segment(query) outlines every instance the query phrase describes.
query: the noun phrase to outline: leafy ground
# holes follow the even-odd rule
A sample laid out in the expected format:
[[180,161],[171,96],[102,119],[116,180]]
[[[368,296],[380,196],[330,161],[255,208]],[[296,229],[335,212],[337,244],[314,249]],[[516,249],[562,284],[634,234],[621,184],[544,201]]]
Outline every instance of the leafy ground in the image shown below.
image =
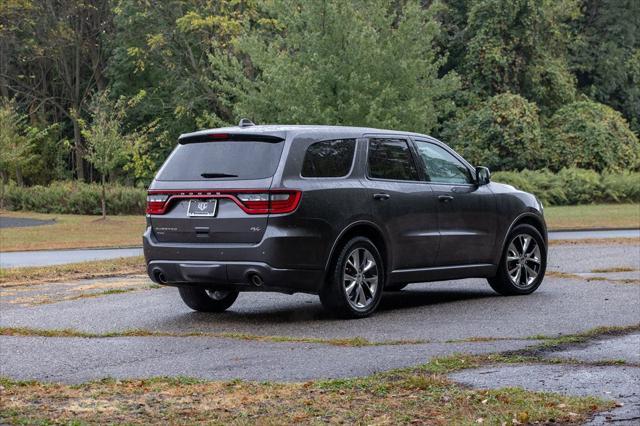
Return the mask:
[[107,415],[110,422],[132,424],[162,423],[175,424],[211,423],[216,424],[290,424],[294,423],[369,424],[516,424],[540,422],[553,422],[579,424],[594,412],[610,408],[614,404],[591,397],[573,397],[547,393],[532,392],[517,388],[493,390],[476,390],[457,385],[446,378],[445,373],[462,368],[477,366],[484,362],[493,362],[488,358],[471,358],[462,356],[432,362],[420,367],[392,371],[363,378],[293,383],[260,383],[240,381],[213,382],[182,378],[162,378],[143,380],[102,380],[79,385],[47,384],[32,382],[16,382],[5,379],[0,381],[0,422],[13,424],[36,423],[102,423]]
[[[45,214],[26,212],[1,211],[0,214],[5,216],[30,218],[47,220],[56,219],[57,224],[23,228],[6,228],[1,230],[0,247],[4,251],[102,247],[140,246],[146,219],[142,216],[111,216],[105,222],[94,216]],[[591,205],[546,207],[545,214],[549,229],[627,228],[640,228],[640,204],[614,204],[610,205]]]

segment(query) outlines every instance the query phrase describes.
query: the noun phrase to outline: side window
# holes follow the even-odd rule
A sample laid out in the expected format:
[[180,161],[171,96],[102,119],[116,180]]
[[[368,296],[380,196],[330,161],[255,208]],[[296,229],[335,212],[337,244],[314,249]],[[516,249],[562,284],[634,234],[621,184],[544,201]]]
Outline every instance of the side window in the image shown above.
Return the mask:
[[428,181],[436,183],[461,184],[473,183],[469,171],[457,158],[441,147],[432,143],[421,141],[416,141],[416,145],[419,153],[425,165],[425,172]]
[[308,147],[303,162],[301,175],[304,177],[345,177],[349,172],[352,165],[355,148],[355,139],[340,139],[327,141],[315,142]]
[[409,149],[407,141],[400,139],[385,139],[373,138],[369,140],[368,155],[368,169],[369,177],[381,179],[400,180],[419,180],[418,174]]

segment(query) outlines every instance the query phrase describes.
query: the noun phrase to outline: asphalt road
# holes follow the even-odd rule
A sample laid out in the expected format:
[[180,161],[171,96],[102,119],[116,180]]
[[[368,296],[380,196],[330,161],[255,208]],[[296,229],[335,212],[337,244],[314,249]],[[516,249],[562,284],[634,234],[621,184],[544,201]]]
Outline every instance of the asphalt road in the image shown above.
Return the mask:
[[[84,292],[99,285],[95,282],[64,283],[4,289],[0,292],[0,326],[48,329],[70,329],[99,333],[135,329],[181,333],[200,331],[214,333],[227,332],[266,336],[311,337],[326,339],[363,337],[375,343],[396,340],[421,340],[419,344],[341,347],[324,344],[266,342],[226,338],[196,337],[45,338],[0,336],[0,375],[16,378],[76,382],[104,377],[145,377],[161,375],[182,375],[214,379],[295,380],[365,375],[377,371],[423,363],[434,357],[460,352],[479,353],[517,349],[536,343],[530,340],[513,340],[540,334],[553,335],[576,333],[600,326],[640,324],[640,246],[567,245],[551,247],[549,270],[574,273],[574,278],[560,278],[551,273],[537,292],[527,297],[499,297],[481,279],[412,285],[403,291],[385,295],[378,313],[371,318],[347,321],[329,318],[322,310],[317,297],[306,295],[285,295],[261,293],[243,293],[228,312],[221,314],[193,313],[183,304],[174,288],[146,289],[96,297],[77,297],[57,303],[28,303],[29,295],[44,294],[65,286]],[[601,279],[588,281],[579,274],[594,275],[593,270],[614,267],[631,268],[630,272],[598,273]],[[450,342],[454,339],[470,339],[480,337],[492,337],[508,339],[484,342]],[[127,280],[119,279],[119,288],[127,285]]]
[[[0,268],[6,268],[21,267],[44,266],[73,263],[97,260],[101,260],[142,255],[142,248],[117,248],[115,249],[87,249],[65,250],[25,251],[0,253]],[[548,237],[552,240],[576,240],[585,239],[618,238],[640,237],[640,229],[630,230],[607,230],[585,231],[564,231],[550,232]]]
[[142,248],[134,248],[96,249],[51,250],[8,252],[0,253],[0,268],[31,267],[55,265],[90,261],[111,259],[125,257],[139,256],[143,254]]

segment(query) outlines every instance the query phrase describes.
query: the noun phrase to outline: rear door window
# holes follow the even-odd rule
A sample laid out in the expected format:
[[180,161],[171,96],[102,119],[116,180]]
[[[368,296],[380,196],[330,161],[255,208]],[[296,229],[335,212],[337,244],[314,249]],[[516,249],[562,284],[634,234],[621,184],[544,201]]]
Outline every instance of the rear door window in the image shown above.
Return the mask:
[[259,179],[271,177],[275,174],[282,153],[284,142],[244,141],[214,141],[210,142],[179,144],[174,150],[158,173],[156,179],[163,181],[230,180],[240,180]]
[[347,175],[351,169],[355,150],[355,139],[340,139],[338,140],[322,141],[311,144],[306,151],[301,173],[302,177],[343,177]]
[[415,181],[419,180],[418,173],[407,141],[402,139],[391,139],[373,138],[369,140],[368,155],[368,174],[370,178],[392,180]]

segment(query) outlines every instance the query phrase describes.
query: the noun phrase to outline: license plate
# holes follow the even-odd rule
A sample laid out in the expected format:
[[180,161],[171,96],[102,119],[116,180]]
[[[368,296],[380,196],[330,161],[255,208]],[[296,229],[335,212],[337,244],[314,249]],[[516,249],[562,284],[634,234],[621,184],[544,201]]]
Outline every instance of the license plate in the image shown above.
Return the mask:
[[188,216],[215,216],[216,213],[217,201],[216,199],[194,199],[189,201],[188,210]]

